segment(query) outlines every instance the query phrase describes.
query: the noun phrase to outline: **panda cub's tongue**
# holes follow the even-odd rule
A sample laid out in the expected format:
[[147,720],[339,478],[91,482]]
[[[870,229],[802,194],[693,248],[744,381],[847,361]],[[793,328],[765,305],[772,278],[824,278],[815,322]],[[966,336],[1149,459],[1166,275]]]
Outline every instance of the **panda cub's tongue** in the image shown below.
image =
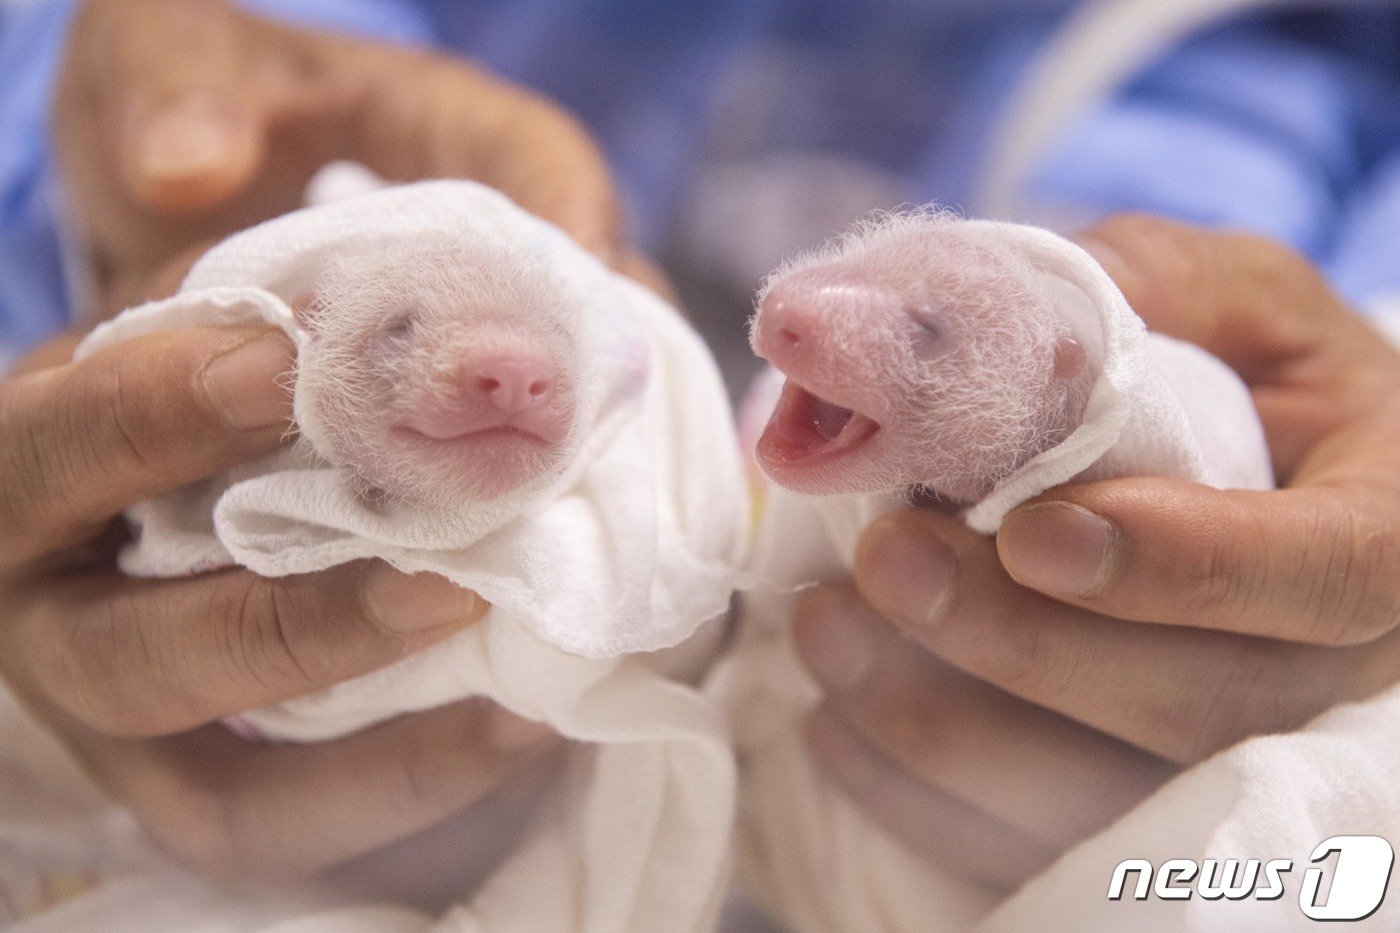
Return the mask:
[[772,416],[757,446],[758,456],[770,462],[791,465],[799,462],[826,459],[856,446],[878,430],[878,425],[867,417],[815,395],[789,379],[785,384]]

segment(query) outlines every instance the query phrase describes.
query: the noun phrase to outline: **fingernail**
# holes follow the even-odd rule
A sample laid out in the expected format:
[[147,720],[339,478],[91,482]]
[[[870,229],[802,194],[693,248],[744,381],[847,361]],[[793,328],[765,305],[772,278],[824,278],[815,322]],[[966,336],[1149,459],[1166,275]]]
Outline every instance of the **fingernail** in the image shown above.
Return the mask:
[[386,564],[379,564],[371,570],[364,589],[367,606],[374,620],[387,630],[408,635],[465,623],[473,618],[478,607],[479,598],[474,592],[458,586],[440,575],[424,572],[410,575],[398,572]]
[[487,726],[488,740],[497,751],[509,753],[523,751],[546,742],[558,735],[554,729],[543,723],[523,718],[514,714],[502,707],[496,707],[491,713]]
[[229,426],[238,430],[248,430],[288,422],[292,415],[292,398],[284,383],[284,376],[293,370],[295,353],[292,343],[281,333],[269,333],[248,341],[216,357],[207,364],[203,374],[203,381],[211,402]]
[[174,102],[134,122],[133,132],[137,134],[137,168],[148,178],[162,180],[188,178],[220,170],[234,149],[237,132],[235,120],[218,102],[203,95],[196,95]]
[[1119,536],[1116,526],[1105,518],[1075,504],[1062,502],[1047,502],[1016,509],[1007,516],[997,536],[998,551],[1005,568],[1017,582],[1045,593],[1080,597],[1094,594],[1102,588],[1111,570]]
[[916,631],[930,631],[940,624],[951,604],[956,580],[956,558],[951,548],[929,532],[908,521],[889,520],[875,523],[866,533],[857,556],[856,575],[861,591],[877,610],[897,623]]
[[808,591],[799,601],[795,613],[794,635],[803,661],[816,679],[829,689],[840,693],[853,690],[866,680],[875,664],[875,649],[874,636],[857,617],[856,608],[838,594],[826,591]]

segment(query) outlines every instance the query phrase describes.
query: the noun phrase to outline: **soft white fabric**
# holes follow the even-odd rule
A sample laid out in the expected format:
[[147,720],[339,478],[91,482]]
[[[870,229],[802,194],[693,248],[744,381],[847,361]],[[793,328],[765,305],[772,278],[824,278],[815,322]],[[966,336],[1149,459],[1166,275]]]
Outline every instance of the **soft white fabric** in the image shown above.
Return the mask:
[[[859,534],[875,517],[901,504],[896,495],[808,497],[769,485],[753,563],[759,586],[743,596],[739,643],[710,686],[731,712],[742,768],[738,849],[740,875],[755,897],[800,931],[965,929],[995,905],[991,894],[938,871],[876,828],[815,770],[802,745],[801,722],[820,694],[799,663],[789,637],[793,591],[817,581],[848,576]],[[1090,256],[1064,239],[1042,230],[1004,223],[970,222],[1020,245],[1039,268],[1055,276],[1055,309],[1065,315],[1096,379],[1081,426],[1060,445],[1030,460],[963,515],[970,527],[992,534],[1011,508],[1050,487],[1073,479],[1133,475],[1170,476],[1228,488],[1271,488],[1272,470],[1261,427],[1246,388],[1228,368],[1200,349],[1146,331],[1111,280]]]
[[404,571],[433,571],[481,594],[493,605],[483,622],[393,666],[244,717],[266,736],[305,741],[334,737],[397,714],[480,694],[595,747],[579,753],[585,764],[558,819],[505,865],[470,904],[457,908],[444,922],[458,929],[693,930],[711,926],[725,890],[734,789],[733,762],[722,718],[700,693],[669,678],[647,652],[677,644],[726,611],[746,543],[748,503],[728,403],[705,346],[678,314],[652,293],[605,268],[557,229],[529,215],[491,189],[466,181],[440,181],[386,189],[294,213],[231,237],[198,262],[175,297],[128,311],[84,340],[79,355],[165,327],[268,321],[303,341],[288,305],[333,254],[431,230],[492,239],[534,251],[574,293],[586,348],[602,347],[618,327],[634,327],[648,349],[645,384],[635,387],[635,373],[602,371],[589,381],[589,428],[573,464],[560,479],[501,504],[461,515],[367,506],[303,434],[291,450],[131,510],[140,537],[122,557],[125,570],[146,575],[180,575],[236,563],[270,576],[314,571],[362,557],[381,557]]
[[[1321,924],[1304,916],[1298,900],[1315,845],[1337,834],[1379,835],[1395,845],[1400,839],[1400,751],[1400,687],[1372,700],[1332,710],[1296,733],[1255,738],[1223,752],[1178,777],[1102,833],[1076,847],[1003,904],[985,921],[988,931],[1017,931],[1044,927],[1045,917],[1071,922],[1076,930],[1209,931],[1232,933],[1317,929]],[[1242,900],[1131,900],[1111,901],[1106,897],[1115,865],[1129,857],[1144,858],[1159,866],[1168,859],[1291,859],[1294,867],[1284,877],[1285,895],[1274,901]],[[1392,893],[1361,929],[1400,929],[1400,901]]]

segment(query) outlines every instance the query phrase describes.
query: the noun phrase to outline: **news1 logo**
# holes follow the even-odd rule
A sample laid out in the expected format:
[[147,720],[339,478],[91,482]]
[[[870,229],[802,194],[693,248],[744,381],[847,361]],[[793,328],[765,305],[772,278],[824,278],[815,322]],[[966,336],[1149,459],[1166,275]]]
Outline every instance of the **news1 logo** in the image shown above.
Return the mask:
[[[1108,889],[1108,899],[1118,901],[1124,898],[1130,874],[1136,873],[1130,897],[1140,902],[1152,895],[1161,900],[1188,900],[1197,894],[1204,900],[1277,900],[1285,894],[1284,875],[1294,869],[1291,859],[1258,860],[1207,859],[1202,864],[1190,859],[1168,859],[1155,868],[1147,859],[1129,858],[1116,865]],[[1310,855],[1310,863],[1325,863],[1335,853],[1329,888],[1324,892],[1322,883],[1327,874],[1325,867],[1306,868],[1298,898],[1300,910],[1310,919],[1321,921],[1357,921],[1369,917],[1383,904],[1394,862],[1394,850],[1385,838],[1366,835],[1337,835],[1320,842]]]

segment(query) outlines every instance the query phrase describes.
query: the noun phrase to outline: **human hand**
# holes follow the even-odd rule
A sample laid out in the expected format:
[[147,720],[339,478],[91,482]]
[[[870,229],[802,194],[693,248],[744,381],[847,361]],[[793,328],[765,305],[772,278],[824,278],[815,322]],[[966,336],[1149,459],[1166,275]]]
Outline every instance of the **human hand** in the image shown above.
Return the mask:
[[1400,680],[1400,355],[1340,301],[1307,262],[1268,240],[1198,230],[1146,217],[1111,219],[1083,238],[1151,328],[1200,344],[1232,366],[1247,381],[1265,427],[1282,489],[1268,492],[1216,490],[1176,480],[1131,478],[1061,486],[1013,510],[994,539],[976,535],[951,516],[911,509],[879,520],[862,537],[854,567],[855,587],[824,587],[801,605],[794,622],[799,651],[828,694],[810,722],[810,745],[817,760],[870,816],[915,848],[993,886],[1009,890],[1048,865],[1056,855],[1107,825],[1181,769],[1251,735],[1295,729],[1337,703],[1368,697]]
[[53,130],[70,210],[94,268],[103,310],[109,313],[149,298],[157,270],[238,230],[299,207],[308,181],[322,165],[341,158],[360,162],[387,179],[405,181],[430,177],[469,177],[498,188],[530,211],[554,222],[610,262],[619,256],[619,215],[611,183],[599,152],[579,125],[555,106],[464,63],[431,54],[285,26],[246,13],[223,0],[86,0],[75,17],[56,92]]
[[113,566],[124,507],[270,452],[285,435],[292,403],[278,379],[292,367],[292,345],[276,331],[193,329],[126,342],[74,364],[69,339],[41,350],[0,383],[0,678],[164,847],[217,877],[251,878],[309,874],[414,832],[462,810],[540,758],[558,741],[551,732],[479,700],[403,717],[337,741],[305,746],[244,743],[214,719],[315,690],[397,660],[478,620],[488,607],[475,595],[430,575],[403,576],[382,563],[362,561],[315,574],[269,579],[236,569],[176,580],[127,579]]

